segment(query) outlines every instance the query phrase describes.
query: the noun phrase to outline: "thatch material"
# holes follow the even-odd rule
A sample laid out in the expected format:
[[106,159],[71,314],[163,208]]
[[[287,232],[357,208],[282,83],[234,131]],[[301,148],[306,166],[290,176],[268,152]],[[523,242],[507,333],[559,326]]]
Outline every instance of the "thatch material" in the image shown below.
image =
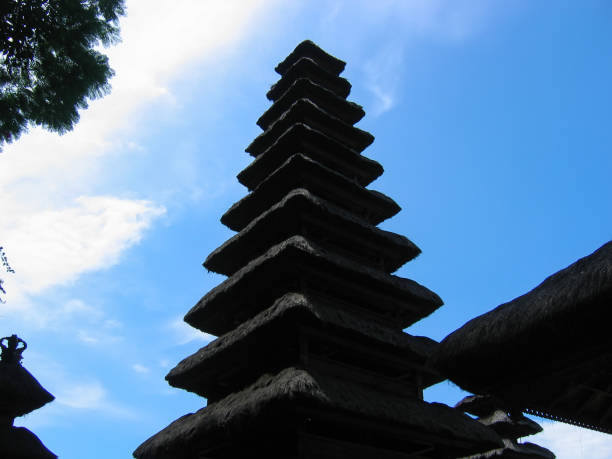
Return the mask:
[[11,427],[7,428],[0,428],[0,457],[3,459],[57,459],[56,455],[46,448],[37,436],[27,429],[22,427]]
[[496,410],[486,416],[480,418],[479,421],[480,422],[496,431],[502,438],[508,438],[514,440],[527,436],[536,434],[542,431],[542,427],[535,422],[521,415],[511,418],[508,414],[501,410]]
[[254,219],[278,202],[280,198],[296,188],[304,188],[359,217],[372,225],[376,225],[398,213],[401,209],[394,200],[377,191],[367,189],[337,172],[297,152],[293,155],[259,184],[255,190],[233,205],[221,218],[221,222],[235,231],[240,231]]
[[373,142],[374,137],[369,133],[344,122],[332,113],[327,112],[307,98],[296,100],[283,115],[265,131],[256,137],[245,150],[253,156],[257,157],[272,145],[288,128],[297,123],[302,123],[345,145],[354,151],[360,153]]
[[331,74],[338,75],[344,70],[346,63],[343,61],[327,53],[310,40],[305,40],[298,45],[285,59],[276,66],[275,71],[282,76],[286,73],[291,66],[301,58],[306,57],[311,59],[317,63],[322,68]]
[[432,359],[435,365],[452,380],[470,391],[494,394],[516,407],[537,415],[601,431],[612,432],[612,395],[608,386],[612,376],[612,334],[608,331],[612,316],[612,241],[593,253],[548,278],[532,291],[469,322],[444,340]]
[[316,425],[330,416],[350,420],[351,424],[336,423],[326,424],[328,429],[341,430],[352,427],[357,436],[367,431],[368,420],[374,421],[384,428],[391,439],[401,431],[403,440],[427,437],[436,450],[427,457],[449,457],[449,450],[455,453],[462,451],[466,454],[488,448],[501,447],[501,441],[492,431],[457,411],[443,405],[381,394],[346,380],[326,377],[298,368],[288,368],[275,375],[264,375],[250,386],[202,409],[196,413],[182,417],[142,444],[133,454],[139,459],[183,459],[196,457],[203,451],[229,440],[231,445],[245,444],[244,437],[248,438],[250,447],[256,452],[258,443],[271,439],[267,432],[274,432],[276,438],[283,438],[285,432],[295,432],[297,426],[304,425],[304,419],[299,413],[300,408],[309,410],[307,416],[311,424]]
[[215,340],[178,364],[166,377],[170,384],[196,393],[205,397],[217,399],[220,394],[227,394],[246,381],[252,380],[263,373],[297,364],[300,360],[299,339],[299,329],[307,326],[320,330],[327,335],[346,341],[349,348],[353,349],[356,364],[368,369],[368,356],[361,356],[360,348],[367,349],[369,354],[375,352],[405,363],[397,366],[396,378],[405,374],[407,368],[419,367],[423,377],[422,388],[440,381],[439,377],[423,366],[437,344],[434,340],[423,337],[415,337],[383,325],[320,299],[297,293],[288,293],[280,298],[269,308],[261,312],[240,326]]
[[338,207],[314,195],[307,190],[298,188],[290,192],[280,201],[253,221],[249,225],[210,254],[203,265],[208,269],[221,274],[230,275],[253,259],[262,254],[270,247],[294,235],[301,235],[317,243],[331,252],[335,252],[364,265],[390,273],[418,255],[420,251],[416,245],[403,236],[376,228]]
[[538,445],[529,442],[521,443],[520,444],[508,439],[503,439],[504,447],[492,450],[485,453],[481,453],[465,457],[460,459],[534,459],[555,459],[556,456],[549,450]]
[[479,416],[478,421],[494,430],[503,440],[504,447],[475,455],[464,459],[483,459],[487,458],[508,459],[526,459],[530,458],[539,459],[550,459],[555,457],[553,453],[546,449],[531,443],[518,444],[516,439],[542,432],[541,426],[535,422],[516,412],[508,414],[508,408],[503,408],[505,404],[501,399],[487,395],[474,395],[466,397],[457,404],[455,408],[465,412]]
[[54,397],[40,385],[38,381],[20,363],[12,363],[0,362],[0,418],[13,418],[27,414],[37,409],[54,400]]
[[271,173],[283,164],[288,158],[297,153],[301,153],[365,187],[382,174],[383,168],[379,163],[363,156],[322,133],[301,123],[293,125],[284,133],[278,139],[274,144],[258,157],[237,176],[238,180],[250,190],[254,189],[259,184]]
[[271,305],[275,299],[290,291],[303,290],[318,292],[357,307],[372,311],[398,329],[403,329],[431,313],[444,303],[434,292],[411,280],[386,274],[380,271],[358,265],[351,261],[322,249],[300,236],[294,236],[268,250],[265,254],[252,261],[203,297],[185,316],[185,321],[196,328],[217,336],[227,332],[235,326]]
[[471,395],[465,397],[455,405],[455,408],[478,417],[484,417],[499,409],[506,411],[508,411],[503,402],[495,397],[488,395]]
[[352,125],[358,122],[366,114],[360,105],[337,96],[332,92],[306,78],[299,78],[290,86],[288,90],[279,97],[262,115],[255,123],[265,131],[286,112],[296,100],[305,98],[313,102],[324,111],[332,114],[347,124]]
[[298,78],[307,78],[316,83],[326,88],[341,98],[346,98],[349,94],[351,89],[351,85],[346,79],[332,74],[328,72],[313,60],[306,57],[301,57],[290,66],[278,82],[273,85],[266,95],[269,100],[274,101],[278,100]]

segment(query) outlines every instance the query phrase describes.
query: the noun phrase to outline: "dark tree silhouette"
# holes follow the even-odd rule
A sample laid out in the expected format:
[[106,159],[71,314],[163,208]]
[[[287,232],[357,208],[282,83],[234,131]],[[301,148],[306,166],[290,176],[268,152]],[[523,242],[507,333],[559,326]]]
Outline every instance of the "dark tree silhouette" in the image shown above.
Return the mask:
[[98,44],[108,45],[119,40],[118,17],[125,14],[124,0],[0,0],[0,146],[16,139],[31,125],[39,125],[54,132],[63,133],[73,128],[79,117],[78,109],[86,108],[88,100],[100,97],[110,90],[108,80],[114,74],[105,55],[94,49]]

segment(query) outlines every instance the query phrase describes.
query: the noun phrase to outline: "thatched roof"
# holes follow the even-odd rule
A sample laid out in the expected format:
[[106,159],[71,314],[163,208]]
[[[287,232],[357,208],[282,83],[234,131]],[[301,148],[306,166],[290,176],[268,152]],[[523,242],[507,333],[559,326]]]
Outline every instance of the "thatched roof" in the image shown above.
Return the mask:
[[294,236],[268,250],[265,254],[255,259],[208,293],[186,314],[185,321],[198,329],[217,336],[227,332],[240,323],[271,305],[275,299],[290,291],[302,290],[317,292],[340,302],[345,302],[351,306],[371,311],[401,330],[431,313],[443,304],[441,299],[433,292],[414,281],[362,266],[321,248],[300,236]]
[[497,410],[485,416],[479,418],[479,422],[490,427],[503,438],[508,438],[514,440],[527,436],[536,434],[542,431],[542,427],[534,421],[529,419],[524,416],[516,416],[512,418],[502,410]]
[[0,457],[3,459],[57,459],[57,456],[47,449],[35,434],[23,427],[11,427],[9,428],[0,428]]
[[612,433],[612,396],[609,385],[612,375],[612,335],[609,329],[612,312],[612,241],[593,253],[551,276],[530,292],[483,315],[472,320],[443,340],[433,358],[434,365],[454,382],[473,392],[494,394],[512,404],[535,414]]
[[488,415],[499,409],[506,411],[508,411],[508,407],[505,406],[501,400],[489,395],[471,395],[465,397],[455,405],[455,408],[478,417],[483,417]]
[[492,396],[473,395],[466,397],[457,404],[455,408],[468,413],[478,416],[481,423],[490,427],[498,433],[500,437],[514,440],[541,432],[542,428],[538,423],[524,416],[520,413],[513,413],[509,414],[502,401]]
[[318,198],[306,189],[299,188],[290,192],[280,201],[253,221],[239,233],[234,236],[210,254],[203,265],[208,269],[221,274],[230,275],[253,259],[265,252],[268,248],[294,235],[302,235],[333,252],[335,251],[357,262],[389,273],[394,271],[420,253],[418,247],[405,237],[394,233],[378,229],[325,200]]
[[0,418],[13,418],[27,414],[37,409],[54,400],[53,396],[41,386],[34,376],[19,363],[12,363],[0,362]]
[[221,218],[221,222],[235,231],[240,231],[250,222],[275,204],[284,196],[295,188],[304,188],[359,217],[370,224],[376,225],[399,212],[400,208],[395,201],[381,193],[373,190],[369,190],[343,175],[297,152],[293,155],[259,184],[255,190],[233,205]]
[[258,120],[256,124],[265,130],[285,113],[296,100],[304,98],[310,100],[326,112],[331,113],[342,121],[351,125],[357,123],[365,114],[363,108],[359,105],[338,96],[321,85],[317,84],[306,78],[299,78],[292,83],[287,91],[280,96],[261,116]]
[[345,98],[349,95],[351,88],[351,84],[344,78],[332,74],[328,72],[313,60],[306,57],[300,58],[291,65],[277,83],[273,85],[266,95],[269,100],[274,101],[278,100],[298,78],[307,78],[331,91],[339,97]]
[[[399,362],[404,361],[405,365],[398,366],[397,372],[400,376],[408,368],[418,368],[422,375],[424,388],[441,380],[423,365],[438,343],[428,338],[412,336],[346,310],[331,303],[299,293],[288,293],[280,298],[270,307],[233,330],[215,340],[178,364],[166,377],[170,384],[196,393],[210,399],[211,393],[216,400],[218,394],[230,391],[237,386],[279,366],[289,366],[299,361],[299,327],[313,327],[334,338],[345,340],[358,358],[363,352],[358,349],[365,347],[369,353],[375,352],[387,355]],[[363,355],[357,364],[368,367],[368,359]],[[282,343],[282,352],[278,347]]]
[[487,452],[473,455],[462,458],[461,459],[535,459],[555,459],[556,456],[549,450],[538,445],[529,442],[521,443],[520,444],[508,439],[503,439],[504,447],[495,449]]
[[346,123],[333,114],[324,110],[309,99],[303,98],[296,101],[267,129],[252,141],[245,151],[256,157],[262,153],[268,148],[290,127],[296,123],[302,123],[319,131],[356,152],[360,153],[374,141],[374,137],[369,133]]
[[285,59],[276,66],[275,70],[279,75],[284,75],[295,62],[301,58],[306,57],[310,58],[326,71],[337,76],[344,70],[346,63],[343,61],[327,53],[310,40],[306,40],[297,45],[297,46]]
[[414,399],[390,396],[342,379],[326,377],[311,371],[292,367],[273,375],[264,375],[250,386],[202,409],[193,414],[182,417],[142,444],[133,454],[139,459],[176,459],[191,458],[216,445],[231,439],[231,444],[244,444],[244,437],[252,439],[249,446],[255,449],[258,443],[275,438],[282,438],[286,431],[295,431],[297,425],[304,425],[298,408],[308,409],[308,417],[311,423],[325,422],[325,417],[334,416],[339,421],[328,425],[330,429],[350,429],[365,432],[368,420],[374,420],[383,427],[390,439],[399,433],[406,443],[412,438],[421,440],[426,436],[438,453],[430,457],[450,457],[441,453],[450,449],[455,453],[462,450],[465,454],[501,446],[499,438],[489,429],[457,411],[446,406]]
[[379,163],[364,156],[324,134],[302,123],[298,123],[293,125],[278,138],[275,143],[259,156],[236,177],[240,182],[251,190],[261,182],[271,173],[279,167],[290,157],[296,153],[301,153],[365,187],[382,174],[383,168]]

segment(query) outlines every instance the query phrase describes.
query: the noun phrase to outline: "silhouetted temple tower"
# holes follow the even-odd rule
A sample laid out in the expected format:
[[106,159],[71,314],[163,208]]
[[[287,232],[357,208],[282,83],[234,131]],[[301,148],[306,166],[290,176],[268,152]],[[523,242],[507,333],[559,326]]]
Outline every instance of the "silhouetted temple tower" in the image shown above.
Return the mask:
[[170,384],[209,398],[207,407],[177,420],[141,445],[133,454],[139,459],[264,457],[269,458],[452,458],[503,446],[493,431],[459,412],[444,405],[423,402],[422,389],[439,380],[424,364],[436,342],[401,331],[443,305],[437,295],[416,282],[389,274],[419,254],[420,250],[405,237],[378,229],[376,225],[401,210],[395,202],[381,193],[364,188],[384,171],[378,163],[361,155],[374,137],[352,125],[365,115],[361,107],[347,100],[351,85],[339,75],[346,64],[324,52],[310,41],[303,42],[275,69],[282,77],[266,94],[273,104],[256,123],[264,130],[246,149],[256,159],[237,177],[251,192],[227,211],[220,221],[238,233],[211,254],[203,264],[208,269],[229,277],[206,295],[185,315],[187,324],[220,337],[180,363],[166,376]]
[[13,427],[15,418],[29,413],[54,400],[53,396],[43,388],[33,376],[21,365],[22,353],[27,347],[26,343],[15,335],[0,339],[1,354],[0,359],[0,459],[57,459],[56,455],[49,451],[33,433],[24,427]]

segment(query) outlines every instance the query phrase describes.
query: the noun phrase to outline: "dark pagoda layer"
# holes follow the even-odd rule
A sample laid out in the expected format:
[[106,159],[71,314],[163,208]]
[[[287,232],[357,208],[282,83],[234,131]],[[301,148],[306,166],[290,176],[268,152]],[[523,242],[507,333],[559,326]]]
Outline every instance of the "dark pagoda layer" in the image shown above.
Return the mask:
[[542,417],[612,434],[612,334],[609,329],[612,318],[612,241],[605,244],[596,251],[549,277],[531,291],[470,321],[444,339],[431,359],[444,375],[465,389],[475,393],[495,395],[517,409]]
[[264,457],[269,458],[453,458],[501,447],[501,439],[490,429],[448,406],[423,402],[422,389],[442,379],[425,364],[438,343],[430,339],[406,334],[403,330],[443,305],[437,295],[416,282],[391,274],[421,251],[405,237],[375,227],[401,209],[392,199],[365,187],[383,172],[380,164],[360,154],[374,139],[370,134],[353,126],[365,114],[360,106],[346,100],[351,85],[339,75],[346,65],[308,41],[302,43],[275,69],[282,76],[267,94],[273,104],[257,122],[265,130],[246,149],[255,159],[237,178],[252,191],[227,211],[221,221],[238,233],[208,256],[203,266],[229,277],[200,300],[185,316],[187,324],[220,337],[179,363],[166,377],[170,384],[208,398],[207,407],[182,417],[142,444],[133,455],[139,459]]
[[2,352],[0,358],[0,457],[4,459],[57,459],[56,455],[49,451],[35,435],[26,428],[13,426],[15,418],[29,413],[54,400],[53,396],[43,388],[33,376],[21,365],[22,354],[28,345],[15,335],[0,339],[0,345]]
[[550,450],[529,442],[519,442],[518,439],[527,436],[533,435],[542,431],[541,426],[519,413],[508,413],[502,402],[491,396],[474,395],[466,397],[457,404],[456,408],[462,411],[478,417],[478,421],[492,429],[503,439],[504,447],[470,456],[463,459],[484,459],[488,458],[499,459],[552,459],[556,457]]

